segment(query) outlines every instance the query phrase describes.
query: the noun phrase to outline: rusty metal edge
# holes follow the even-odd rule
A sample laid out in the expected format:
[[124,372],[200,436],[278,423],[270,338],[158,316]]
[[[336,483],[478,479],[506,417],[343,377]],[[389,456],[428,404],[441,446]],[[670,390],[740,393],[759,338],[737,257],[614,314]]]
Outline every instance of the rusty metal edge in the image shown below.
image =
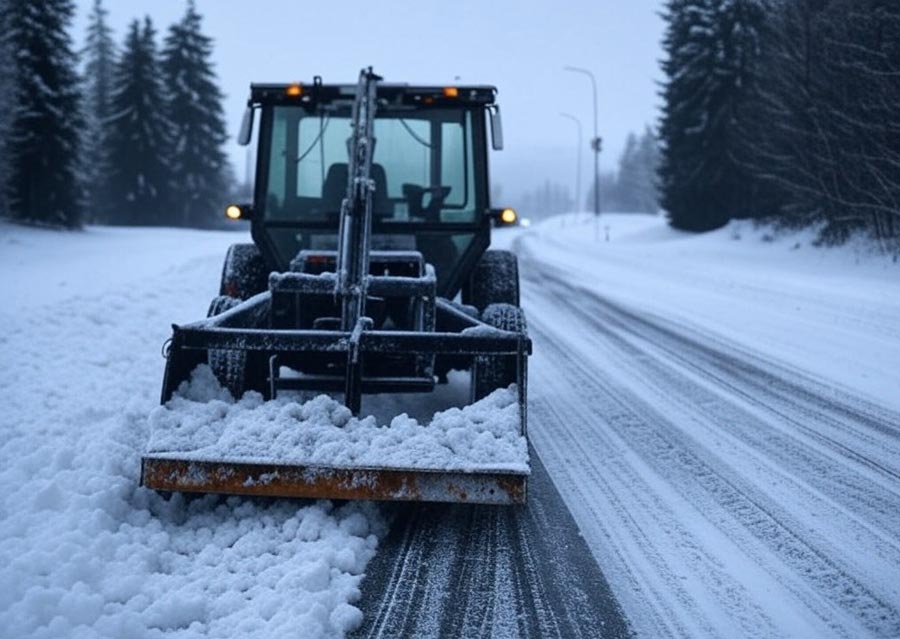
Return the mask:
[[266,463],[248,463],[229,461],[190,460],[148,455],[142,458],[141,485],[160,491],[296,498],[394,501],[419,501],[505,505],[524,504],[527,499],[527,475],[507,472],[470,472],[398,469],[342,468]]

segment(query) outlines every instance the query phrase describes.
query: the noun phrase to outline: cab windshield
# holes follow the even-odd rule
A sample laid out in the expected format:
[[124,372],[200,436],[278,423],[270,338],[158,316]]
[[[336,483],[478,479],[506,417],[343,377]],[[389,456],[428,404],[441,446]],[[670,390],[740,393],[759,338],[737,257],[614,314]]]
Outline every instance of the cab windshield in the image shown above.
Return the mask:
[[[371,176],[374,182],[373,211],[374,232],[390,233],[391,226],[431,223],[475,224],[479,209],[476,195],[472,114],[468,109],[433,109],[410,111],[379,111],[374,124],[375,141]],[[284,222],[295,221],[297,225],[331,223],[336,226],[342,199],[346,196],[351,125],[349,107],[317,114],[296,106],[273,108],[264,209],[265,220]]]

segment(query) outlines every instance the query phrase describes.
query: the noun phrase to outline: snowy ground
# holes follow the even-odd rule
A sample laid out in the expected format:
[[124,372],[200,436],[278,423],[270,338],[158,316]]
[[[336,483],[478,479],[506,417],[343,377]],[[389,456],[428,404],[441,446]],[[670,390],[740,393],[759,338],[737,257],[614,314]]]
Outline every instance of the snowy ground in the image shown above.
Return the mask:
[[[900,267],[856,250],[814,250],[806,233],[764,242],[761,232],[740,224],[700,237],[671,232],[659,218],[605,215],[598,226],[575,215],[497,236],[520,253],[524,302],[535,347],[531,369],[529,435],[640,637],[893,637],[900,631]],[[160,349],[173,323],[201,318],[215,290],[224,249],[241,235],[153,229],[92,229],[75,235],[0,225],[0,324],[0,636],[6,637],[179,636],[337,637],[361,621],[354,604],[362,574],[386,525],[373,506],[164,499],[137,487],[140,452],[148,439],[148,415],[157,407],[163,367]]]
[[0,637],[336,637],[359,624],[358,586],[384,525],[371,503],[333,508],[330,503],[308,504],[201,499],[186,503],[177,496],[168,502],[137,486],[141,451],[148,440],[148,415],[157,406],[163,366],[160,347],[170,333],[170,323],[202,318],[213,295],[226,246],[239,239],[235,234],[149,229],[90,229],[83,233],[61,233],[0,225],[0,292],[4,301],[0,314],[0,541]]
[[828,251],[811,248],[809,232],[773,238],[741,222],[702,237],[678,233],[654,217],[605,215],[597,225],[584,215],[553,219],[508,239],[519,253],[524,283],[523,300],[535,344],[531,370],[529,428],[533,444],[567,503],[639,637],[899,637],[900,628],[900,266],[856,248]]

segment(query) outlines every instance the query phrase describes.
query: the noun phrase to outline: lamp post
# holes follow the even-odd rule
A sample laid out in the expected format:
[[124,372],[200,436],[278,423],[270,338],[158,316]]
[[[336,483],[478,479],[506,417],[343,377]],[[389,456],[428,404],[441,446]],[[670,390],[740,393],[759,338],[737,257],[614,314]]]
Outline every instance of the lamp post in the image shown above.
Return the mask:
[[582,145],[582,125],[580,120],[572,114],[561,112],[560,116],[572,121],[576,124],[578,137],[577,146],[576,184],[575,185],[575,203],[576,211],[580,210],[581,202],[581,167]]
[[578,67],[570,66],[565,66],[564,70],[586,75],[590,79],[593,90],[593,97],[594,135],[591,141],[591,147],[594,153],[594,209],[595,217],[599,215],[600,211],[599,198],[599,154],[601,149],[602,141],[598,134],[597,90],[595,77],[590,70]]

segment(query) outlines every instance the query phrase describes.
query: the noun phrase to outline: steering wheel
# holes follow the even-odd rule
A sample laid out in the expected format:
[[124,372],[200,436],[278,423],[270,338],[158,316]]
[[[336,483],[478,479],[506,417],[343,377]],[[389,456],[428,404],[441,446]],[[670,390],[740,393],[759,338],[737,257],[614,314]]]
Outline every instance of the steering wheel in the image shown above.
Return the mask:
[[[428,222],[439,222],[440,212],[444,202],[453,187],[440,185],[426,187],[414,184],[405,183],[401,185],[403,194],[408,203],[411,216],[422,217]],[[424,198],[426,194],[430,196],[427,206],[424,205]]]

